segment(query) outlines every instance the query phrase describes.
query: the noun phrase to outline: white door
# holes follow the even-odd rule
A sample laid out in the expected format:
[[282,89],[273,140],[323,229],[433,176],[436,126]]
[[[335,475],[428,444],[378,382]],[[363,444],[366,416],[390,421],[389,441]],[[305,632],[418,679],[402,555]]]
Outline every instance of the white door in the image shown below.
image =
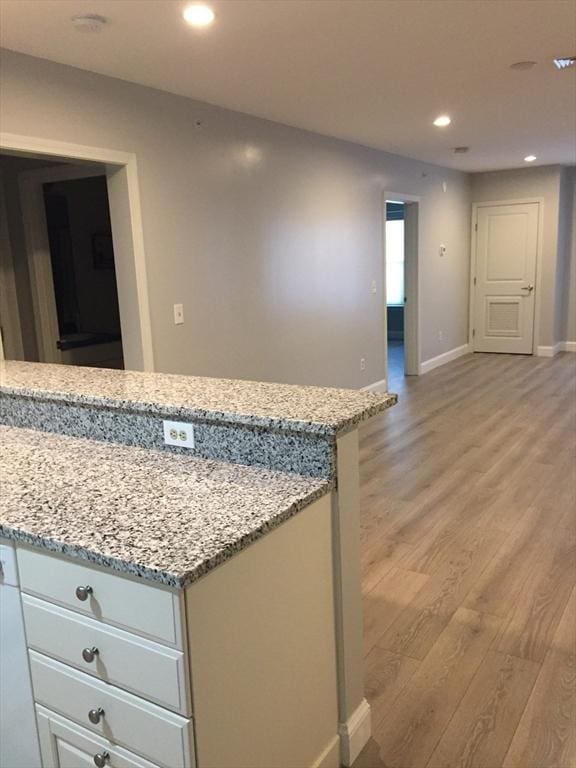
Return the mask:
[[475,351],[526,354],[532,354],[533,344],[536,264],[538,241],[539,203],[519,203],[478,207],[476,225],[476,268],[473,301],[473,338]]

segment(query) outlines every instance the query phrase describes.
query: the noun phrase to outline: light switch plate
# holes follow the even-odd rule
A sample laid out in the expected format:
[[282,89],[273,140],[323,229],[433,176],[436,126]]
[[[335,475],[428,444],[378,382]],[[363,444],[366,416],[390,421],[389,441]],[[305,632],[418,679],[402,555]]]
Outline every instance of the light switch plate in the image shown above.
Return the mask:
[[192,449],[195,447],[194,434],[194,426],[189,423],[163,420],[163,426],[164,440],[165,444],[180,447]]
[[174,304],[173,308],[174,316],[174,325],[184,324],[184,317],[183,304]]

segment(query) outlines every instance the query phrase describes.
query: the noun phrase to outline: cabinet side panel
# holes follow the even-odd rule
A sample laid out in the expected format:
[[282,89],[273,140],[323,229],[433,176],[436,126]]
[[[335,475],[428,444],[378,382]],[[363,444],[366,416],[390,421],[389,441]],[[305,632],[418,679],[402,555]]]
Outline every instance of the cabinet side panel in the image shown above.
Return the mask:
[[324,497],[193,585],[186,592],[198,759],[201,768],[274,768],[282,766],[310,766],[334,739],[338,726],[330,495]]

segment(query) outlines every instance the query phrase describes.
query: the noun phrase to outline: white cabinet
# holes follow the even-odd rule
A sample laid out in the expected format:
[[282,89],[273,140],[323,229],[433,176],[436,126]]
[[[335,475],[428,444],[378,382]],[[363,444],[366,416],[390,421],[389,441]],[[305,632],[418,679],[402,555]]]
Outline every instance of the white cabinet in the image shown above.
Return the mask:
[[3,768],[40,768],[40,758],[34,713],[34,708],[22,615],[21,599],[18,584],[15,552],[13,546],[2,543],[0,547],[0,764]]
[[98,764],[110,768],[158,768],[153,764],[139,757],[101,737],[96,736],[83,728],[38,705],[37,706],[37,715],[43,763],[44,768],[93,768]]
[[182,594],[164,587],[132,579],[116,572],[21,547],[17,554],[29,662],[41,744],[42,768],[92,768],[96,765],[115,768],[192,768],[196,767],[194,725],[191,717],[191,689],[182,608]]
[[183,652],[146,639],[94,620],[43,600],[24,594],[22,599],[28,646],[32,649],[59,660],[105,682],[110,683],[184,715],[191,715],[186,676],[186,666]]
[[29,651],[30,664],[35,700],[51,710],[55,711],[118,744],[168,768],[188,768],[194,764],[192,727],[191,721],[121,689],[93,679],[89,676],[34,651]]
[[103,622],[108,623],[138,634],[179,648],[183,648],[183,636],[178,595],[167,589],[132,580],[115,571],[92,567],[28,549],[18,549],[18,565],[22,591],[63,606]]

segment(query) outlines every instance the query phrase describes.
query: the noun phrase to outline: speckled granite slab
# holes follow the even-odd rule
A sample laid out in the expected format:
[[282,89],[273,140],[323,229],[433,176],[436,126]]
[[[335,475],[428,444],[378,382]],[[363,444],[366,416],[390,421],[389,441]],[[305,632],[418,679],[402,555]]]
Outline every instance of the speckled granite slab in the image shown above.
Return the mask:
[[323,480],[157,451],[10,427],[0,426],[0,532],[1,536],[178,588],[190,584],[330,490],[330,484]]
[[335,447],[330,439],[315,434],[279,432],[262,428],[203,422],[195,422],[195,449],[186,449],[164,445],[162,418],[152,414],[110,410],[72,403],[45,401],[3,394],[0,398],[0,424],[63,434],[74,437],[86,437],[93,440],[113,442],[199,457],[261,467],[315,477],[331,478],[335,470]]
[[198,420],[328,436],[334,436],[350,430],[362,421],[381,412],[396,402],[395,395],[348,390],[195,377],[19,362],[0,362],[0,393],[48,401],[62,401],[95,407],[159,415],[177,420],[192,421]]

